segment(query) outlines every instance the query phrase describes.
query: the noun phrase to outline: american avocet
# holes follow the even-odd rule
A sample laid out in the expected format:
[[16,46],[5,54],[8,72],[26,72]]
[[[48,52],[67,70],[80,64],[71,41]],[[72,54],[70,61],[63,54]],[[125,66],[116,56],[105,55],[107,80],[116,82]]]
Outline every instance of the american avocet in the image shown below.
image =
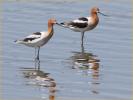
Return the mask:
[[68,28],[76,32],[81,32],[82,37],[81,38],[82,43],[80,44],[84,45],[83,44],[84,33],[87,31],[94,29],[97,25],[99,21],[99,19],[97,13],[101,14],[105,16],[108,16],[100,12],[99,8],[95,7],[94,6],[91,10],[91,14],[90,12],[91,16],[89,17],[82,17],[72,21],[63,22],[61,23],[57,23],[57,24],[66,28]]
[[39,55],[40,47],[47,43],[53,35],[54,32],[53,25],[56,24],[56,20],[54,19],[49,19],[48,22],[48,31],[44,32],[36,32],[32,34],[21,40],[16,40],[15,42],[19,44],[23,44],[30,47],[34,47],[35,49],[35,56],[36,54],[36,49],[38,49],[37,55],[35,59],[35,61],[38,60],[39,62]]

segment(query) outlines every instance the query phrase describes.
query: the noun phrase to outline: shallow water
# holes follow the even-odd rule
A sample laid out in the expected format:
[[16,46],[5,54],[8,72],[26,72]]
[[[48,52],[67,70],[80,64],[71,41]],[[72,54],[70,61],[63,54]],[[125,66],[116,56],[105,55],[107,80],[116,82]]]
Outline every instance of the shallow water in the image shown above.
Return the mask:
[[[19,0],[8,2],[11,0],[5,0],[2,5],[3,11],[3,66],[2,70],[3,76],[2,83],[3,81],[3,90],[2,94],[4,100],[15,100],[22,99],[27,100],[31,99],[50,100],[57,100],[60,98],[61,100],[76,99],[76,100],[82,98],[82,100],[95,99],[101,100],[106,99],[118,99],[131,100],[131,77],[132,70],[131,65],[131,2],[128,0],[117,0],[113,2],[110,0],[105,0],[97,2],[96,0],[88,0],[81,1],[83,0],[56,0],[52,1],[46,0],[45,1],[39,0],[35,2],[35,0],[31,0],[32,2],[25,1]],[[85,36],[84,47],[85,51],[84,52],[86,59],[90,61],[95,59],[95,61],[91,63],[87,63],[86,61],[82,61],[82,52],[81,54],[83,48],[80,44],[80,34],[67,29],[54,25],[55,33],[51,40],[43,47],[41,48],[40,57],[40,65],[41,69],[38,73],[34,69],[34,49],[21,45],[15,45],[14,40],[22,38],[28,35],[33,32],[47,30],[47,20],[54,17],[60,22],[77,18],[81,16],[88,16],[88,11],[94,6],[98,6],[102,12],[109,15],[111,17],[106,17],[99,15],[100,21],[99,25],[92,31],[86,32]],[[56,86],[48,86],[53,82],[49,79],[53,79]],[[96,66],[96,69],[91,69],[92,66]],[[48,81],[43,81],[43,79],[48,79]],[[50,73],[46,76],[45,73]]]

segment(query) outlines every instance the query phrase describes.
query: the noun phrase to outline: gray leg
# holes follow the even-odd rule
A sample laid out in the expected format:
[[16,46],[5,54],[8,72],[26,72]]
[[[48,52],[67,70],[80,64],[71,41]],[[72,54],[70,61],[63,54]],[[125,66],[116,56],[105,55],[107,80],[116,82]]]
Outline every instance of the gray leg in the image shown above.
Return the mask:
[[38,61],[39,59],[39,57],[40,47],[38,47],[37,58]]
[[37,56],[36,52],[37,54],[36,50],[37,52],[37,48],[35,48],[35,70],[37,67],[37,59],[36,54]]
[[38,47],[37,59],[38,69],[39,71],[40,69],[40,61],[39,57],[40,47]]
[[82,32],[81,35],[81,48],[83,54],[84,51],[84,32]]
[[84,41],[84,32],[82,32],[81,35],[81,45],[83,45]]
[[81,44],[81,51],[83,55],[84,52],[84,44]]

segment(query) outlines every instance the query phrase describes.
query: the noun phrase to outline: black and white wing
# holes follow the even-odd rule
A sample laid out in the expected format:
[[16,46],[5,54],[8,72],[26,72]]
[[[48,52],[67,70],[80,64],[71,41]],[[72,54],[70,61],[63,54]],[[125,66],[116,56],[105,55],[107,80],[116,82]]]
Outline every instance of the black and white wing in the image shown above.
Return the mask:
[[79,18],[75,20],[61,23],[59,24],[62,25],[63,27],[72,28],[83,28],[87,27],[88,23],[88,18],[86,17],[82,17],[80,18]]
[[35,41],[41,37],[41,32],[36,32],[32,34],[21,40],[17,40],[14,42],[19,43],[30,43]]
[[41,37],[41,33],[40,32],[36,32],[32,34],[23,39],[24,42],[31,42]]

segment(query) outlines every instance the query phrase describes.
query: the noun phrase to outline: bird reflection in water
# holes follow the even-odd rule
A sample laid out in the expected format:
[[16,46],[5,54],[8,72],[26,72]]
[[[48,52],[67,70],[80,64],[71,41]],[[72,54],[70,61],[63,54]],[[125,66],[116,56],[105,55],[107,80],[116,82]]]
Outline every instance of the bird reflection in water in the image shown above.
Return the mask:
[[[30,85],[39,86],[39,91],[42,91],[41,99],[42,98],[44,99],[49,98],[49,100],[55,100],[56,87],[56,83],[54,79],[51,77],[50,77],[49,73],[46,73],[40,70],[33,69],[27,68],[22,68],[21,70],[23,74],[24,78],[26,78],[27,82],[26,80],[26,85]],[[45,94],[46,90],[48,93]]]
[[73,69],[77,68],[90,69],[98,70],[99,68],[99,63],[100,61],[97,57],[97,56],[91,53],[87,52],[85,52],[84,47],[84,46],[85,45],[81,44],[81,52],[73,52],[74,55],[71,57],[73,62],[73,68],[72,66]]
[[81,44],[81,52],[73,52],[73,56],[71,57],[72,65],[72,69],[75,69],[79,71],[82,75],[87,76],[88,79],[89,77],[89,83],[88,81],[89,87],[89,91],[90,91],[94,94],[98,94],[99,92],[98,87],[100,83],[99,80],[99,67],[100,59],[99,61],[98,56],[93,54],[94,53],[85,52],[84,47],[84,46],[85,45]]

